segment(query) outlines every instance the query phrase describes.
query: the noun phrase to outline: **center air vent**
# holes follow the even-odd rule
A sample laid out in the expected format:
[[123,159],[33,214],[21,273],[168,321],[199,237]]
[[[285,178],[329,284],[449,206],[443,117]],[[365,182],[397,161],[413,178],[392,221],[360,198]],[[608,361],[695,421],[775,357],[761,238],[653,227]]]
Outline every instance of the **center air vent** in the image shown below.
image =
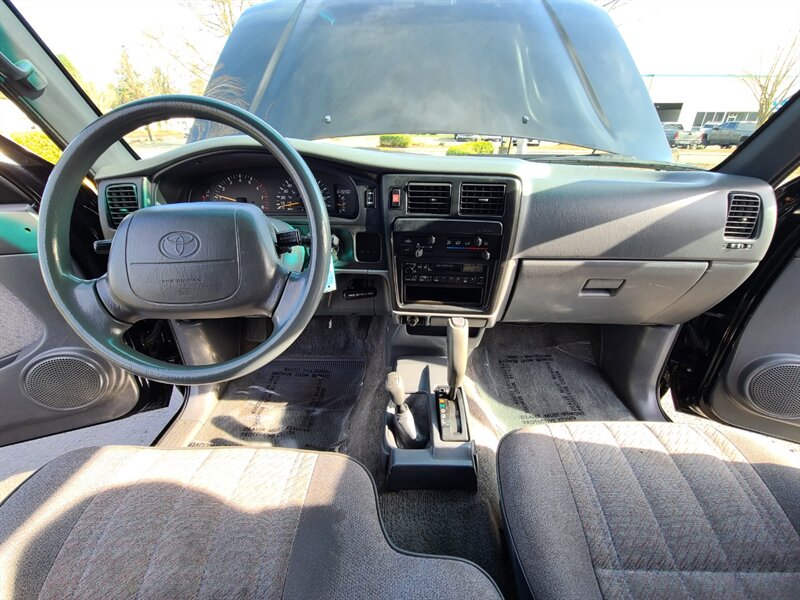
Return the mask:
[[409,183],[407,195],[407,212],[410,214],[427,214],[446,215],[450,213],[451,195],[451,184],[447,183]]
[[459,213],[462,215],[482,215],[503,216],[505,207],[505,196],[506,186],[503,184],[487,184],[463,183],[461,187],[461,194],[459,206]]
[[116,229],[125,217],[130,213],[135,211],[139,208],[139,204],[136,185],[132,184],[114,184],[106,187],[105,194],[109,223],[111,227]]
[[724,233],[725,238],[740,239],[754,239],[760,214],[761,200],[757,195],[747,194],[735,193],[728,196],[728,205],[727,218]]

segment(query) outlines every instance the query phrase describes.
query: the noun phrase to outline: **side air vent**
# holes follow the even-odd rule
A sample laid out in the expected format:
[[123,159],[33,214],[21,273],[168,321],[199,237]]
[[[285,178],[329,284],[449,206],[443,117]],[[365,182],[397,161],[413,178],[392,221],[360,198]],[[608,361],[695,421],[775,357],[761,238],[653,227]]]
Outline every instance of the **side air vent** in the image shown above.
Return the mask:
[[450,213],[451,199],[451,184],[447,183],[409,183],[407,194],[407,212],[410,214],[427,214],[446,215]]
[[105,194],[109,223],[111,227],[116,229],[125,217],[130,213],[136,211],[139,207],[137,188],[135,184],[114,184],[106,187]]
[[459,213],[462,215],[482,215],[503,216],[505,207],[505,196],[506,186],[503,184],[485,184],[463,183],[461,187],[461,195],[459,205]]
[[738,239],[753,239],[755,235],[760,215],[761,201],[757,195],[747,194],[735,193],[728,196],[728,204],[727,219],[724,231],[725,238]]

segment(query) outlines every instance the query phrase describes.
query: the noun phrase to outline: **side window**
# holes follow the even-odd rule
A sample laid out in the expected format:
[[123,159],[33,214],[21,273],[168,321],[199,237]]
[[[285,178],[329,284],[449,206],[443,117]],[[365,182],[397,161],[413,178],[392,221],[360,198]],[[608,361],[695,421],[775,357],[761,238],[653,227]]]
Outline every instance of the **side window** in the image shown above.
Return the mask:
[[[56,163],[61,154],[61,150],[49,137],[44,131],[31,121],[23,111],[4,95],[0,93],[0,134],[42,158],[52,163]],[[0,154],[0,161],[5,158]]]

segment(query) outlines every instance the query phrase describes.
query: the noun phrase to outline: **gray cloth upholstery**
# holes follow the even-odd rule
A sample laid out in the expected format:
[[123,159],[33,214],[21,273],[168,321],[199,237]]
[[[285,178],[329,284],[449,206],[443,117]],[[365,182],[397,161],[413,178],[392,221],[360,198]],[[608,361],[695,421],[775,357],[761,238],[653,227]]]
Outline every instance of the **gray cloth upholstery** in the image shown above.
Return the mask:
[[0,338],[0,359],[18,352],[41,338],[44,333],[44,326],[40,320],[26,305],[23,301],[4,285],[0,282],[0,330],[2,334]]
[[498,451],[498,473],[507,531],[523,577],[535,600],[581,598],[762,598],[771,600],[798,598],[800,575],[800,453],[770,443],[761,436],[708,425],[689,426],[670,423],[571,423],[534,426],[514,432],[502,439]]
[[229,448],[164,450],[148,448],[108,447],[77,450],[52,461],[28,480],[0,506],[0,598],[263,598],[499,598],[495,584],[478,568],[462,560],[403,555],[388,543],[381,528],[373,482],[359,464],[341,455],[274,449]]

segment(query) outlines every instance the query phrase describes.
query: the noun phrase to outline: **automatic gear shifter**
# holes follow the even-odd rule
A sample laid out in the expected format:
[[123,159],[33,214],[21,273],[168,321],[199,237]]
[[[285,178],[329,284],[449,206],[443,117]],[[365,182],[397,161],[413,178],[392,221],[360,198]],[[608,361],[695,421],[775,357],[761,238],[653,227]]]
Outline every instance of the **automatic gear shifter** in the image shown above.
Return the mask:
[[463,386],[467,364],[468,356],[468,324],[466,319],[462,317],[454,317],[449,319],[447,329],[447,368],[449,392],[449,396],[451,400],[455,399],[457,389]]
[[387,374],[385,382],[385,386],[395,406],[394,421],[394,432],[397,437],[401,447],[410,448],[414,448],[419,446],[424,441],[418,433],[413,414],[406,403],[406,395],[402,379],[398,372],[393,371]]
[[463,388],[468,357],[468,324],[466,319],[462,317],[449,318],[447,329],[447,388],[437,386],[435,394],[438,413],[440,434],[443,441],[468,441],[469,435],[466,420],[466,403]]

